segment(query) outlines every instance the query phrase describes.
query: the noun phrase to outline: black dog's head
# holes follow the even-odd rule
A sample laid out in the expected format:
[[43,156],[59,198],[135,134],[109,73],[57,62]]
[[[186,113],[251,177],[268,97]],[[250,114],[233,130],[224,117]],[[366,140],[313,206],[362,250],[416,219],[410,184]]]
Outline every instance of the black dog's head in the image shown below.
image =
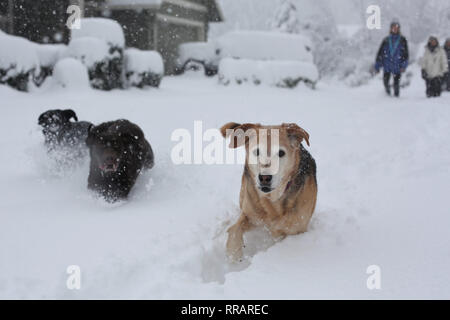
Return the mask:
[[41,114],[38,119],[38,123],[43,129],[44,136],[45,136],[47,141],[51,141],[55,139],[63,126],[68,123],[69,123],[71,119],[78,121],[78,119],[74,111],[70,109],[63,110],[58,109],[54,110],[49,110]]
[[91,126],[88,136],[86,140],[86,144],[90,150],[92,166],[104,175],[113,174],[123,171],[131,166],[132,159],[138,148],[139,139],[143,138],[143,133],[139,130],[134,131],[131,123],[119,120],[107,123],[97,126]]

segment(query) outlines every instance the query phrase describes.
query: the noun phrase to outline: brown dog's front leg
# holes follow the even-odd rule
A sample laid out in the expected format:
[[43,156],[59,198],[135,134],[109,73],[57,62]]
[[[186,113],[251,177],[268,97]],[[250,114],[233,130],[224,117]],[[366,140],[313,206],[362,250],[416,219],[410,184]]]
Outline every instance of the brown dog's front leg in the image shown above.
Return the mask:
[[241,215],[236,223],[228,229],[228,238],[226,246],[227,248],[227,254],[230,260],[234,262],[238,262],[242,258],[243,252],[243,248],[244,244],[243,237],[244,232],[249,229],[249,223],[247,218],[243,213]]

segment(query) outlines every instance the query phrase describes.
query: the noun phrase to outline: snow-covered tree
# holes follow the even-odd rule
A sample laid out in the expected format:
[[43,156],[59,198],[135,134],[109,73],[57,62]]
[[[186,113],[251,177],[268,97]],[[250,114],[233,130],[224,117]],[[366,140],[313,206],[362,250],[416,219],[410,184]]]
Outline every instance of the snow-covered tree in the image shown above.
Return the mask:
[[283,32],[292,33],[299,33],[299,23],[297,10],[294,4],[289,0],[280,0],[279,5],[271,22],[271,29]]

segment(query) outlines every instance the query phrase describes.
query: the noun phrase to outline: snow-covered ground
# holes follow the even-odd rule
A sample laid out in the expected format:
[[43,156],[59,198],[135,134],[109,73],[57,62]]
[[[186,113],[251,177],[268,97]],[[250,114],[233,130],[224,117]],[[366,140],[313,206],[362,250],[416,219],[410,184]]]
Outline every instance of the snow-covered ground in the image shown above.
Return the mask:
[[[450,146],[450,94],[446,93],[439,99],[425,99],[422,79],[416,70],[411,86],[404,90],[400,99],[385,97],[380,79],[360,88],[352,89],[335,84],[320,83],[315,91],[302,86],[292,90],[250,85],[224,87],[214,78],[190,76],[164,78],[160,89],[103,92],[91,90],[81,92],[52,89],[46,92],[21,93],[0,85],[0,97],[3,121],[0,131],[0,298],[235,298],[239,299],[356,298],[450,298]],[[308,232],[274,244],[263,231],[252,232],[247,238],[247,260],[239,266],[229,266],[224,256],[225,230],[238,216],[238,202],[242,165],[174,165],[169,155],[175,143],[170,138],[174,129],[185,128],[193,132],[194,120],[203,120],[203,129],[218,128],[228,121],[272,123],[296,122],[311,134],[311,152],[317,161],[319,190],[317,208]],[[79,119],[97,123],[124,117],[140,125],[155,150],[156,165],[150,172],[140,177],[128,201],[112,205],[95,198],[87,189],[88,162],[75,169],[56,170],[44,149],[42,136],[37,126],[37,116],[46,109],[71,107],[77,112]],[[66,267],[77,264],[81,269],[81,290],[68,290]],[[377,264],[381,269],[381,290],[368,290],[366,268]]]

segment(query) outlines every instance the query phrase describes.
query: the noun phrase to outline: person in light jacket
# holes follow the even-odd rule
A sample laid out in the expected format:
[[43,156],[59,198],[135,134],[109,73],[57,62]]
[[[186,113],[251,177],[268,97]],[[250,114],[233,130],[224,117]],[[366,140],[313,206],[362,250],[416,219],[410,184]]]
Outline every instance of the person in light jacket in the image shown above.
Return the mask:
[[425,49],[425,53],[421,59],[420,63],[422,70],[422,76],[426,83],[426,93],[427,97],[437,97],[441,95],[442,84],[442,80],[444,76],[448,71],[448,65],[447,56],[444,49],[439,46],[439,42],[437,38],[433,36],[431,36]]

